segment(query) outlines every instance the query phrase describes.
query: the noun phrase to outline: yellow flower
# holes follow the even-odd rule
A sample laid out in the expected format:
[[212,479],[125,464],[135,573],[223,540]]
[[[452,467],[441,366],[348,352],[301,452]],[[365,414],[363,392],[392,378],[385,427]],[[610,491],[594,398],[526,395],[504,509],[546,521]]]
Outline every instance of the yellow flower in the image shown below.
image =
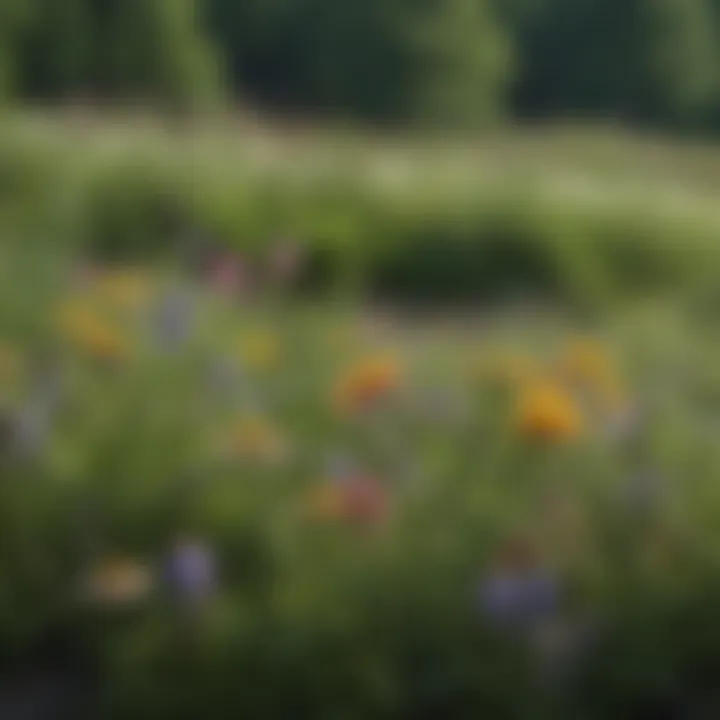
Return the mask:
[[110,360],[120,360],[127,356],[129,349],[126,339],[119,329],[110,323],[86,303],[76,302],[68,305],[61,309],[58,320],[58,328],[62,335],[75,347],[97,359]]
[[261,371],[269,370],[277,366],[280,359],[280,344],[278,339],[273,333],[258,331],[250,336],[242,342],[240,350],[241,359],[245,367],[256,370]]
[[146,566],[130,559],[124,558],[109,558],[91,571],[86,582],[86,591],[90,600],[103,604],[124,604],[133,603],[141,600],[149,594],[152,586],[152,574]]
[[517,411],[517,422],[519,430],[527,438],[551,442],[563,441],[575,438],[582,432],[583,421],[572,395],[561,385],[548,381],[531,383],[523,389],[518,400]]
[[334,402],[336,409],[342,412],[355,412],[366,408],[378,400],[388,395],[399,387],[402,377],[402,371],[397,359],[390,355],[379,355],[372,357],[366,358],[345,372],[340,378],[334,390]]

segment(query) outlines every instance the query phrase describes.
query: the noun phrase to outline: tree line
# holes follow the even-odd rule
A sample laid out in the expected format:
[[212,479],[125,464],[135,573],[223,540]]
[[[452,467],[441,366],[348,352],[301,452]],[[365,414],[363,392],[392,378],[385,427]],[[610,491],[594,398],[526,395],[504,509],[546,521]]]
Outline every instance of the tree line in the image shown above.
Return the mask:
[[247,103],[267,109],[390,123],[427,123],[474,126],[496,117],[537,118],[586,115],[681,128],[710,129],[720,126],[720,0],[0,0],[0,94],[12,101],[49,103],[80,99],[111,103],[146,102],[181,110],[206,107],[219,102]]

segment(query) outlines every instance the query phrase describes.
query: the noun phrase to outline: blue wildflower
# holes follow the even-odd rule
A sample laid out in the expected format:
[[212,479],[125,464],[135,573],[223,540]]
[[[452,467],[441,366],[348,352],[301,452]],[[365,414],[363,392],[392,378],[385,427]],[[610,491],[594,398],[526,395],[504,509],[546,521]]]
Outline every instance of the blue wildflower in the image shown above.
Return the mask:
[[520,570],[502,569],[495,572],[481,582],[478,594],[478,599],[483,613],[493,622],[501,626],[518,627],[530,626],[552,615],[556,611],[559,600],[559,589],[555,579],[548,571],[533,568]]
[[201,541],[189,538],[182,538],[175,545],[168,560],[166,571],[166,575],[171,591],[177,600],[185,604],[196,605],[201,604],[210,599],[216,592],[218,581],[218,571],[216,557],[210,546]]
[[173,288],[163,295],[160,301],[156,321],[156,329],[157,337],[164,346],[175,347],[184,345],[189,339],[193,332],[196,310],[196,298],[189,290],[181,288]]

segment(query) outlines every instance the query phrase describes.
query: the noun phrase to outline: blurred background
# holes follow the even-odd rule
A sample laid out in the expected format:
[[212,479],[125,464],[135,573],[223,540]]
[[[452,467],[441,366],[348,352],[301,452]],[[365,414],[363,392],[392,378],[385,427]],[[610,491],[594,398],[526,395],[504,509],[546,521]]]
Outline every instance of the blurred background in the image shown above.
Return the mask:
[[720,310],[720,154],[720,0],[0,0],[0,718],[310,718],[317,720],[468,718],[712,718],[720,716],[718,606],[720,588],[719,522],[720,346],[715,332]]

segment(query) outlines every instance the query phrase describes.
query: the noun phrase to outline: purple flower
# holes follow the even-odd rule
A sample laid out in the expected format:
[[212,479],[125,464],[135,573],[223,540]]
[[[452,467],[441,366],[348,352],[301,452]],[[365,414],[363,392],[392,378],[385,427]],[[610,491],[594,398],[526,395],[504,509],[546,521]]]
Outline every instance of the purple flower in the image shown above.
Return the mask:
[[187,290],[176,288],[166,293],[161,299],[157,314],[156,327],[157,336],[163,345],[174,347],[185,344],[191,335],[195,318],[196,305],[194,296]]
[[172,551],[168,562],[167,573],[167,578],[172,591],[178,600],[192,604],[205,601],[215,593],[218,581],[218,574],[215,554],[209,546],[201,541],[189,539],[183,539],[176,544]]
[[539,621],[552,615],[557,609],[559,597],[559,590],[555,579],[547,571],[540,569],[517,571],[505,569],[497,571],[482,581],[478,593],[478,600],[483,613],[495,623],[502,626],[521,627],[533,625]]

